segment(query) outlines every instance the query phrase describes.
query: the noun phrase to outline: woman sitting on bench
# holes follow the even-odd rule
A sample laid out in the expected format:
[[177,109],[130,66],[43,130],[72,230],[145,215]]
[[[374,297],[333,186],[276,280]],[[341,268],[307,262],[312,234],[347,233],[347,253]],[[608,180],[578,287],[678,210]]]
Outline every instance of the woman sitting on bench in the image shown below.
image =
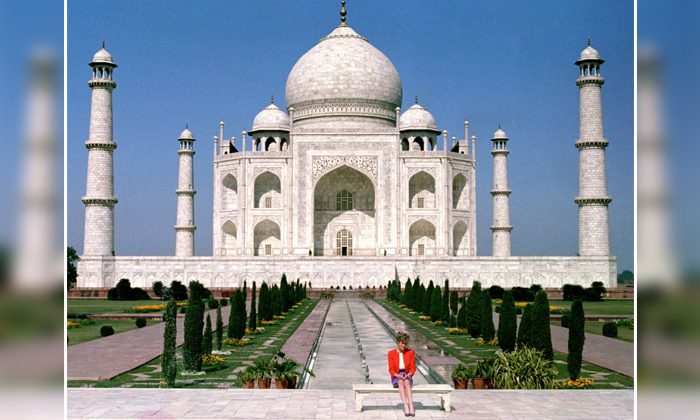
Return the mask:
[[415,417],[415,411],[413,405],[411,388],[413,383],[413,376],[416,372],[415,355],[414,351],[406,347],[410,341],[409,335],[403,332],[398,332],[396,338],[397,344],[397,348],[389,351],[388,356],[389,371],[393,387],[399,389],[404,408],[404,413],[406,417]]

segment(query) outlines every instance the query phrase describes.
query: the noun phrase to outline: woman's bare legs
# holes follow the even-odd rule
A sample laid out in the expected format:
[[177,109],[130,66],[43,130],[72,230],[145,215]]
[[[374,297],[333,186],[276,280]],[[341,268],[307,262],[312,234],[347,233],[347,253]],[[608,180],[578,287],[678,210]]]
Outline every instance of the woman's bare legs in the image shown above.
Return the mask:
[[399,382],[404,382],[406,397],[407,398],[410,411],[409,412],[410,414],[414,414],[415,410],[413,404],[412,395],[412,391],[410,382],[409,378],[405,380]]
[[399,379],[398,381],[398,385],[400,394],[403,404],[404,409],[404,413],[407,414],[411,413],[407,401],[407,392],[411,392],[407,390],[406,384],[407,386],[407,384],[405,380]]

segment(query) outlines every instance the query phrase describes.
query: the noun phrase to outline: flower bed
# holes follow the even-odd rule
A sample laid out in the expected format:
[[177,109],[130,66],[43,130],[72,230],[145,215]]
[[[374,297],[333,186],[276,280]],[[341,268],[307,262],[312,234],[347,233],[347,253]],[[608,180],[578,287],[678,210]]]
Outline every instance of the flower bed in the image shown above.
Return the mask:
[[263,320],[259,323],[262,325],[266,325],[267,326],[272,325],[276,325],[276,323],[275,321],[271,321]]
[[455,335],[459,335],[468,334],[468,329],[466,328],[450,328],[449,330],[449,334]]
[[554,389],[594,389],[594,381],[590,379],[584,379],[580,378],[575,380],[561,381],[554,381]]
[[223,364],[224,360],[220,357],[212,354],[207,354],[209,355],[203,355],[202,358],[202,366],[209,367],[217,366]]
[[223,343],[230,346],[244,346],[250,343],[250,341],[251,340],[245,339],[226,338],[228,339],[223,340]]
[[251,328],[246,328],[245,331],[246,334],[261,334],[265,331],[264,330],[263,328],[257,328],[254,330],[249,329]]
[[422,315],[424,316],[420,316],[419,319],[424,320],[430,321],[431,319],[431,317],[430,316]]
[[[125,313],[146,313],[157,312],[163,310],[167,306],[167,302],[162,304],[144,305],[132,307],[131,309],[124,310]],[[186,306],[188,302],[178,302],[176,305],[179,307]]]
[[286,318],[283,316],[273,315],[273,319],[278,319],[282,320]]
[[80,322],[70,321],[71,320],[67,321],[67,329],[75,328],[79,328],[80,326]]
[[438,320],[434,322],[434,325],[440,326],[445,325],[447,325],[444,321],[440,320]]
[[[489,343],[488,344],[492,346],[498,346],[498,338],[496,337],[487,342]],[[488,343],[482,338],[479,338],[476,342],[477,345],[482,346]]]

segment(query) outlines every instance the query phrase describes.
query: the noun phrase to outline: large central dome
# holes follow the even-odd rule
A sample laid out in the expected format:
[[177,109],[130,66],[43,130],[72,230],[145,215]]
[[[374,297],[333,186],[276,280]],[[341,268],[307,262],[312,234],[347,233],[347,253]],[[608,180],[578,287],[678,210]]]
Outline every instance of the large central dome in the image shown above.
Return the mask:
[[300,58],[290,72],[286,86],[286,104],[288,109],[293,108],[292,116],[294,121],[319,117],[351,116],[376,118],[387,121],[396,121],[396,107],[400,107],[402,102],[402,86],[398,73],[392,63],[386,56],[348,26],[341,25]]

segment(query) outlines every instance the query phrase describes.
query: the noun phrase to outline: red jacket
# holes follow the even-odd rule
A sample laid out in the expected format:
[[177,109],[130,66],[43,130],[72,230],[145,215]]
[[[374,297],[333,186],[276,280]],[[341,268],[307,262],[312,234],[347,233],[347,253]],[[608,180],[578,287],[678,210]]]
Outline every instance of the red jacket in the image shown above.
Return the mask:
[[[411,349],[406,349],[403,354],[404,363],[406,372],[407,372],[412,376],[416,373],[415,355],[414,351]],[[399,371],[399,354],[397,349],[393,349],[388,352],[388,356],[389,372],[391,377],[395,377]]]

